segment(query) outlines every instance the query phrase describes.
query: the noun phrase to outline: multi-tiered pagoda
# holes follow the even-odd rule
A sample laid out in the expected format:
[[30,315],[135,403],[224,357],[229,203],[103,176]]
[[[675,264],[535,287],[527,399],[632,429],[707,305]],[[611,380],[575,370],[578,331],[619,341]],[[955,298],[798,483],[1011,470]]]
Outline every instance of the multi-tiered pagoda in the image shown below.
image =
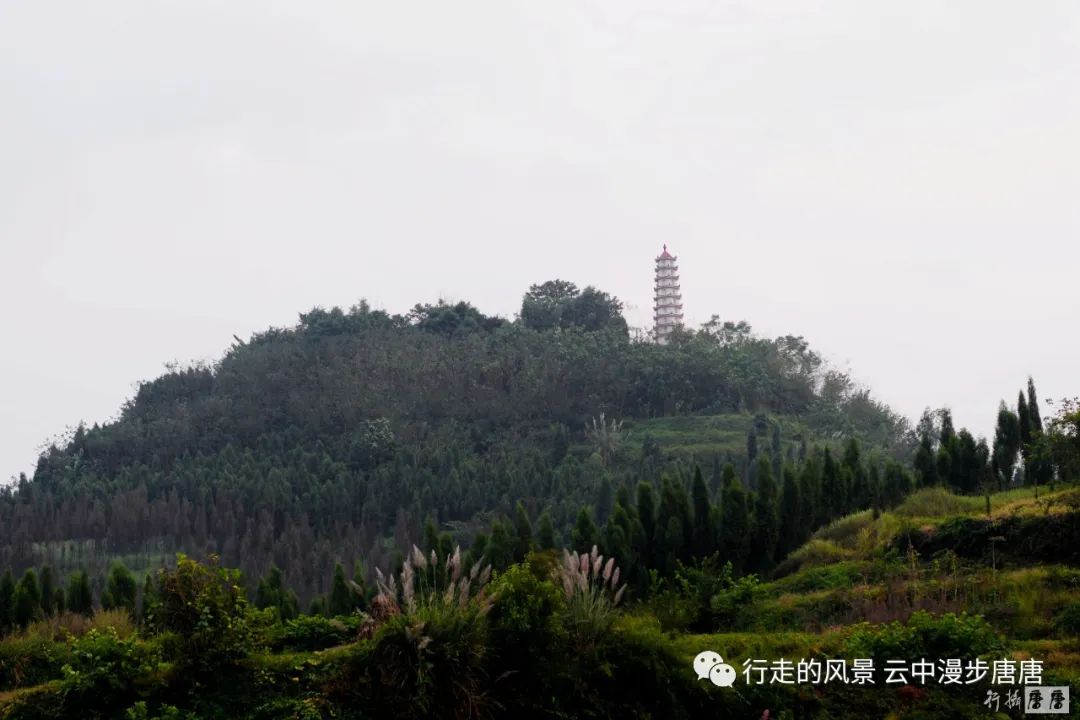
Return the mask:
[[683,324],[683,310],[677,262],[677,258],[669,253],[665,244],[662,252],[656,259],[654,317],[654,328],[655,340],[661,344],[666,344],[673,329]]

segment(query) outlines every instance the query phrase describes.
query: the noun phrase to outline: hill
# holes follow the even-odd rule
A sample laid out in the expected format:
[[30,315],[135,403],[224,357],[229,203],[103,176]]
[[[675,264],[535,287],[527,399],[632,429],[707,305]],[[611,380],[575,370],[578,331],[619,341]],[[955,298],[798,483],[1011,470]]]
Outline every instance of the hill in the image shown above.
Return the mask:
[[231,347],[216,364],[174,368],[141,386],[113,423],[77,428],[68,441],[43,453],[34,474],[0,497],[0,524],[11,529],[0,545],[0,567],[90,568],[100,587],[109,559],[120,557],[138,570],[156,566],[180,549],[199,556],[214,552],[255,578],[273,564],[283,569],[304,600],[327,591],[334,563],[383,565],[422,537],[427,519],[466,547],[497,518],[512,516],[519,499],[534,522],[546,512],[557,536],[567,540],[583,506],[591,508],[595,522],[605,522],[617,492],[670,473],[688,488],[692,464],[701,464],[717,492],[721,464],[731,462],[740,478],[748,481],[756,446],[776,460],[805,458],[810,449],[857,438],[880,457],[910,453],[912,440],[905,421],[823,362],[801,337],[760,338],[744,323],[711,322],[700,330],[679,332],[666,347],[631,339],[618,301],[602,292],[555,281],[530,288],[517,321],[487,316],[467,303],[418,305],[406,315],[390,315],[366,306],[304,312],[295,328],[269,329]]

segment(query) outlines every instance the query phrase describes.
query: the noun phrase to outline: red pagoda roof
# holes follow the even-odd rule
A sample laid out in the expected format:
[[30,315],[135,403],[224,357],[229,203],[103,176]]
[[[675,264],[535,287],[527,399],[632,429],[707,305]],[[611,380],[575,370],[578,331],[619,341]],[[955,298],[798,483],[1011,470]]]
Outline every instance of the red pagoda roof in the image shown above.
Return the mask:
[[663,250],[661,254],[657,259],[673,259],[674,257],[668,252],[666,243],[663,246]]

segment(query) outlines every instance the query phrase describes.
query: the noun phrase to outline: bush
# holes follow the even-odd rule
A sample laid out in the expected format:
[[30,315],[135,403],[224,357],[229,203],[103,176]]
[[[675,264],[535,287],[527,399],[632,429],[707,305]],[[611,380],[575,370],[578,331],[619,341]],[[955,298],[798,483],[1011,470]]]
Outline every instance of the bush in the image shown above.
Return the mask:
[[77,711],[82,717],[95,716],[113,717],[116,710],[130,703],[131,695],[146,693],[155,684],[160,657],[157,644],[140,641],[133,637],[121,638],[115,630],[110,628],[104,631],[93,629],[71,642],[71,660],[63,668],[62,692],[65,706]]
[[876,627],[865,624],[857,626],[845,642],[845,649],[849,657],[871,657],[877,660],[899,660],[914,661],[924,658],[940,659],[951,658],[969,659],[990,653],[1005,651],[1004,641],[982,616],[949,613],[936,618],[924,611],[917,611],[904,623],[896,622]]
[[300,616],[286,622],[276,624],[270,629],[269,645],[272,650],[278,651],[284,649],[304,651],[320,650],[344,644],[356,640],[362,618],[358,615],[328,618],[322,616]]
[[205,565],[179,554],[176,570],[160,572],[158,598],[146,611],[146,623],[153,631],[170,633],[171,656],[181,666],[211,671],[221,664],[244,657],[250,649],[251,630],[247,615],[247,603],[238,571],[219,568],[213,555]]
[[35,685],[59,676],[61,668],[70,658],[70,649],[65,644],[53,642],[51,639],[35,635],[19,635],[6,638],[0,642],[0,691]]
[[1062,636],[1072,638],[1080,637],[1080,602],[1072,602],[1065,606],[1055,615],[1053,624],[1056,632]]

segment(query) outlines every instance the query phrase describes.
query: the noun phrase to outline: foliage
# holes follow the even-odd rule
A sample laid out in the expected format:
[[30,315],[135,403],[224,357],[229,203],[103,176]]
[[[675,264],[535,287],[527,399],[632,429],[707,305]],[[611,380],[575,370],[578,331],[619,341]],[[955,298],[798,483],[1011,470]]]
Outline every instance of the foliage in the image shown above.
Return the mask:
[[970,659],[990,653],[1001,653],[1005,648],[1004,641],[981,616],[949,613],[936,617],[924,611],[916,611],[906,623],[894,622],[876,628],[865,625],[858,626],[852,631],[844,646],[849,657],[870,657],[883,661],[887,659],[913,661],[923,658],[953,658]]
[[200,563],[179,554],[175,570],[161,570],[158,583],[159,593],[156,604],[146,612],[146,623],[153,631],[170,633],[173,656],[181,663],[193,663],[197,670],[211,670],[220,664],[243,657],[249,649],[250,631],[247,615],[247,601],[241,585],[239,571],[218,567],[216,557],[211,556],[206,563]]

